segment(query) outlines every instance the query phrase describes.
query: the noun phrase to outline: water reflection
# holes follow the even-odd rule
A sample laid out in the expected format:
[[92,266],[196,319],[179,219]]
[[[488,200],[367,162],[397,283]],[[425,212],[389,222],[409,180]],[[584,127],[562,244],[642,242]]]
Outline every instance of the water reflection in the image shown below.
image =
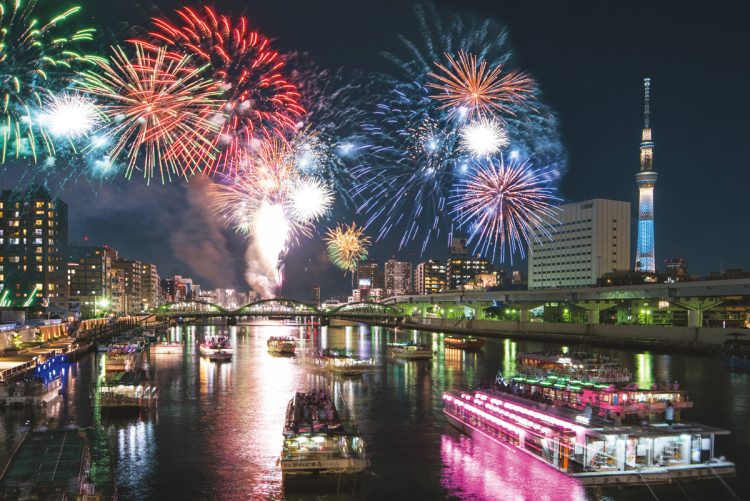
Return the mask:
[[[169,340],[186,342],[183,355],[151,355],[147,361],[161,388],[157,420],[103,418],[89,398],[99,367],[93,354],[66,369],[65,396],[45,411],[36,408],[0,411],[0,465],[8,456],[26,418],[37,423],[52,415],[60,423],[73,416],[83,426],[93,425],[97,480],[115,470],[121,499],[289,499],[310,501],[320,499],[583,499],[585,493],[578,483],[538,462],[489,441],[461,435],[445,421],[442,412],[441,392],[492,379],[499,368],[507,375],[515,373],[515,359],[519,352],[560,349],[558,345],[521,341],[489,339],[481,352],[471,353],[444,347],[442,334],[359,326],[308,328],[268,323],[237,328],[190,326],[169,329]],[[327,385],[342,416],[361,430],[372,456],[372,471],[353,484],[327,486],[322,482],[283,483],[276,461],[280,452],[285,407],[295,391]],[[750,410],[750,375],[728,373],[717,359],[679,354],[668,355],[592,349],[623,360],[638,383],[649,387],[653,382],[679,379],[696,403],[686,418],[732,429],[732,435],[718,445],[718,452],[738,461],[738,471],[747,471],[750,430],[746,425]],[[374,357],[379,364],[377,370],[357,378],[333,378],[311,373],[293,357],[274,357],[267,353],[266,340],[273,335],[300,336],[300,350],[349,347],[365,358]],[[235,350],[231,363],[212,363],[199,357],[196,345],[206,332],[229,331]],[[402,361],[385,356],[386,342],[415,341],[431,345],[436,352],[432,361]],[[649,498],[646,488],[602,493],[615,500]],[[681,498],[675,485],[658,492],[661,499]],[[728,491],[720,487],[694,499],[719,498]],[[747,482],[740,473],[736,483]]]
[[441,483],[452,496],[459,499],[487,499],[565,501],[587,500],[585,490],[579,482],[519,452],[509,450],[483,437],[454,436],[445,434],[441,437],[440,454],[443,465]]

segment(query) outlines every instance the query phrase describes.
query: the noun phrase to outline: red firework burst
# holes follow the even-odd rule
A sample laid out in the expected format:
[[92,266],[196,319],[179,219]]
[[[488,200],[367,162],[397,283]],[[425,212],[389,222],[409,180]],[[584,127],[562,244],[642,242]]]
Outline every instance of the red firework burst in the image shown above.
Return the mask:
[[[283,73],[285,62],[281,55],[270,47],[269,39],[258,32],[251,30],[246,17],[241,17],[235,22],[227,16],[218,14],[212,8],[204,7],[202,13],[186,7],[175,11],[181,20],[175,24],[165,19],[153,18],[156,30],[150,33],[157,45],[165,45],[168,50],[182,54],[190,54],[211,65],[214,79],[220,82],[226,102],[223,109],[226,118],[216,139],[217,146],[221,152],[212,170],[220,169],[229,175],[234,170],[243,149],[265,139],[277,136],[283,137],[294,130],[298,119],[305,111],[299,101],[300,95],[295,85],[286,79]],[[149,41],[135,40],[137,44],[154,47]]]

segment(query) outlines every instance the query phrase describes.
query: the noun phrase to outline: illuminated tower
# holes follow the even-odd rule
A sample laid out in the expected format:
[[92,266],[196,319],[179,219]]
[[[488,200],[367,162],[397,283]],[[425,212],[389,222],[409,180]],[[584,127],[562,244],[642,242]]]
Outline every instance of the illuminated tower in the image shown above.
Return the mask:
[[654,189],[658,174],[653,169],[653,151],[652,132],[650,126],[650,110],[649,106],[650,90],[650,78],[644,78],[645,99],[644,114],[644,125],[640,147],[640,171],[635,175],[639,191],[639,213],[637,243],[637,251],[635,265],[635,271],[655,272],[654,225]]

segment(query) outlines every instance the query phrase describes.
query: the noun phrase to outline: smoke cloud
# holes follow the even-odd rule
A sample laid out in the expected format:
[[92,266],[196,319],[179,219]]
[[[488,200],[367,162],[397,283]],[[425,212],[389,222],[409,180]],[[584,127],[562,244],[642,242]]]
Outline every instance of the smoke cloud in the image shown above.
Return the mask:
[[216,219],[209,208],[206,195],[211,181],[203,177],[195,177],[187,184],[186,191],[187,204],[184,210],[182,223],[172,234],[170,238],[170,245],[175,257],[190,267],[191,272],[216,284],[227,287],[234,284],[232,269],[233,257],[227,249],[227,240],[220,230]]

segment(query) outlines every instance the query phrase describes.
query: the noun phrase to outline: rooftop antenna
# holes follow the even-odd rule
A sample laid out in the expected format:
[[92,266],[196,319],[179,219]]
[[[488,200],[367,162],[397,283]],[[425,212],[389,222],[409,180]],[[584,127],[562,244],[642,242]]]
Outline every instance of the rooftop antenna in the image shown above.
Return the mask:
[[650,126],[650,78],[644,78],[644,128],[648,129]]

